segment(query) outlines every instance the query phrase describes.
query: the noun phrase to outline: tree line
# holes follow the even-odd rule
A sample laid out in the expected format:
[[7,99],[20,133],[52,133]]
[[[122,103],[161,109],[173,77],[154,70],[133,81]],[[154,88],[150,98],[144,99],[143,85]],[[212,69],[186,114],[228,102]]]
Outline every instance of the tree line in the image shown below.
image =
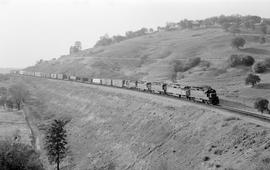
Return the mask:
[[134,31],[128,31],[123,35],[114,35],[111,37],[107,34],[106,34],[99,39],[94,46],[94,47],[101,46],[105,46],[120,42],[129,39],[161,31],[173,31],[179,29],[191,29],[201,27],[201,28],[205,28],[214,26],[218,26],[222,28],[226,31],[228,31],[234,33],[239,33],[240,31],[240,27],[245,27],[243,28],[254,30],[256,24],[260,24],[261,31],[262,33],[267,34],[268,32],[267,25],[270,25],[270,19],[263,18],[259,16],[253,15],[242,16],[240,15],[230,15],[228,16],[222,15],[199,20],[191,20],[185,19],[181,20],[178,22],[167,22],[165,26],[164,27],[158,26],[156,30],[152,28],[144,28],[144,27],[138,30]]

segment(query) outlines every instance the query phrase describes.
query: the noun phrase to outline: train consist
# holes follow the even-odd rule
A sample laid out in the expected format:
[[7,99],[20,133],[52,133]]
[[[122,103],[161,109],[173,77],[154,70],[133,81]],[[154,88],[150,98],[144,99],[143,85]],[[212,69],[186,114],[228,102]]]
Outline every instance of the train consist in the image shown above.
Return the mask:
[[61,80],[74,81],[83,83],[110,86],[121,88],[134,89],[147,92],[172,96],[175,96],[181,98],[185,98],[185,99],[204,103],[208,104],[217,105],[219,104],[219,99],[216,93],[216,91],[209,86],[200,87],[186,86],[181,85],[176,83],[152,82],[142,81],[127,80],[113,79],[89,78],[85,78],[76,76],[70,76],[63,74],[46,73],[38,72],[21,71],[16,71],[12,73],[21,75],[38,77],[42,78],[57,79]]

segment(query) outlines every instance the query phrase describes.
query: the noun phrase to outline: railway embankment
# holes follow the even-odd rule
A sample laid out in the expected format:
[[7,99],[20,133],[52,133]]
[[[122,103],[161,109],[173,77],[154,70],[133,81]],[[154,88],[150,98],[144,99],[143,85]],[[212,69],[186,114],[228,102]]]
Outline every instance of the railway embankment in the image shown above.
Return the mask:
[[77,83],[29,78],[24,78],[30,89],[37,98],[42,102],[42,106],[32,109],[37,117],[36,122],[41,130],[50,120],[57,118],[67,118],[71,120],[67,127],[68,133],[68,140],[71,150],[70,159],[64,163],[73,167],[72,169],[110,168],[113,169],[150,169],[154,170],[169,169],[243,169],[252,170],[257,168],[266,169],[270,167],[270,129],[259,125],[242,120],[235,116],[225,114],[220,111],[214,109],[198,106],[181,101],[175,101],[157,96],[152,96],[142,93],[136,93],[126,90],[119,93],[118,89],[109,89]]

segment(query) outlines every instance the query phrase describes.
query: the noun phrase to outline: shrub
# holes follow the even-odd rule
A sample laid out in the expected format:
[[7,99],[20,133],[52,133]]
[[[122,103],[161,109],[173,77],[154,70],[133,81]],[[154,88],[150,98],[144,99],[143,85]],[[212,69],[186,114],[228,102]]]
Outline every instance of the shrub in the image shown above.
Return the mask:
[[0,166],[2,170],[44,170],[44,168],[39,158],[39,155],[31,146],[20,143],[14,143],[6,140],[4,141],[0,141]]
[[233,54],[233,56],[232,54],[228,60],[228,62],[231,67],[235,67],[241,65],[248,66],[252,66],[254,64],[255,60],[252,56],[248,56]]
[[269,110],[268,107],[269,101],[267,99],[261,98],[257,98],[254,104],[254,108],[261,112],[262,113],[267,110]]
[[246,85],[251,84],[252,86],[253,88],[254,86],[255,85],[261,81],[260,77],[256,75],[252,74],[250,74],[246,77],[245,82],[245,84],[248,84]]
[[235,48],[239,49],[239,47],[244,47],[244,46],[246,42],[244,38],[240,37],[235,37],[237,38],[232,39],[231,45],[234,49]]
[[267,69],[267,65],[263,62],[258,62],[254,64],[253,67],[253,71],[256,73],[264,73]]
[[254,64],[255,60],[252,56],[244,56],[242,59],[243,64],[246,66],[252,66]]
[[195,57],[197,58],[192,58],[186,61],[187,62],[182,62],[177,60],[174,64],[176,65],[174,67],[175,71],[176,72],[184,72],[196,66],[201,62],[201,58],[199,57]]

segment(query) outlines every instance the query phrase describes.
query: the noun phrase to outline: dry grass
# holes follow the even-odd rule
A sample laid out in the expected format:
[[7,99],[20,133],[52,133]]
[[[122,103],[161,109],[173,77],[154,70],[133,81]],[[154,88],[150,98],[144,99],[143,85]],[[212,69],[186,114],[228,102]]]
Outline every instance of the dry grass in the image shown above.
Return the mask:
[[[42,115],[42,119],[38,120],[39,124],[45,124],[52,119],[59,117],[70,117],[71,121],[68,126],[69,141],[72,151],[70,163],[78,169],[110,167],[109,165],[115,166],[115,169],[124,169],[130,166],[134,169],[186,169],[229,168],[252,170],[263,165],[256,164],[262,160],[263,164],[267,163],[266,157],[270,156],[268,150],[261,147],[267,144],[270,138],[268,129],[249,124],[243,121],[232,118],[227,118],[212,111],[201,109],[196,107],[176,104],[167,104],[166,102],[130,95],[127,90],[127,94],[117,93],[113,91],[104,91],[99,88],[76,83],[42,80],[27,80],[27,81],[32,92],[42,98],[45,108],[36,112]],[[208,161],[202,160],[205,155],[209,157]],[[223,127],[224,120],[228,123],[226,127]],[[210,150],[208,146],[212,146]]]

